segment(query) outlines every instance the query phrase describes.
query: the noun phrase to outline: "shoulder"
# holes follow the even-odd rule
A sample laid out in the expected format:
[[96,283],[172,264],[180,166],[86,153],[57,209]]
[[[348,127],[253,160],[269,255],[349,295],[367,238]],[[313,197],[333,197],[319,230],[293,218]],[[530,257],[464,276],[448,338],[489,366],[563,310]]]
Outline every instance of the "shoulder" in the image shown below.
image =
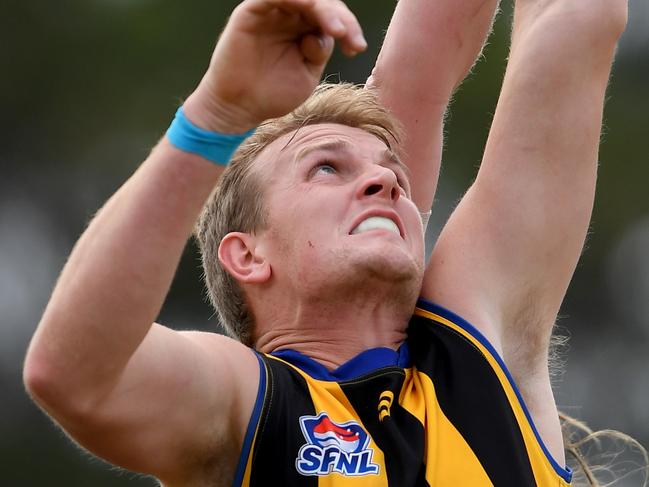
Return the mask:
[[[193,424],[205,432],[209,432],[206,441],[194,445],[195,449],[192,455],[199,462],[190,469],[200,476],[199,470],[212,474],[216,468],[221,476],[230,477],[234,472],[258,398],[259,390],[263,388],[266,374],[259,373],[264,369],[258,354],[254,350],[231,338],[217,333],[192,331],[177,332],[180,339],[192,344],[189,349],[193,355],[194,371],[189,371],[186,382],[198,381],[200,390],[198,394],[204,404],[194,410],[194,416],[200,419]],[[192,398],[185,397],[184,404],[192,404]]]
[[254,364],[258,363],[256,352],[251,348],[232,338],[219,333],[198,331],[178,331],[178,335],[191,342],[200,349],[213,356],[215,360],[236,360],[242,367],[247,363]]
[[259,384],[260,372],[260,360],[258,355],[254,350],[238,341],[224,335],[209,332],[183,331],[178,334],[194,345],[195,353],[202,357],[197,365],[206,368],[205,372],[214,378],[214,386],[218,385],[222,388],[220,394],[226,391],[230,392],[233,402],[232,411],[235,416],[250,408],[254,402]]

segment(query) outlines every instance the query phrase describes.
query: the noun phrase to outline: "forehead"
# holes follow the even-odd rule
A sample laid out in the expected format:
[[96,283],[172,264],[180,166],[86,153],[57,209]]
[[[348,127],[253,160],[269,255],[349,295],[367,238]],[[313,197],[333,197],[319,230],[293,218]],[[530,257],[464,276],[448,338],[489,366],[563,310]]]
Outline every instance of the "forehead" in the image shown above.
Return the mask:
[[370,158],[388,152],[394,158],[396,163],[401,164],[396,156],[392,153],[384,142],[377,137],[362,129],[334,123],[325,123],[321,124],[307,125],[283,135],[268,145],[259,155],[257,163],[264,167],[274,169],[277,165],[293,160],[302,152],[316,147],[343,148],[356,152],[360,155]]

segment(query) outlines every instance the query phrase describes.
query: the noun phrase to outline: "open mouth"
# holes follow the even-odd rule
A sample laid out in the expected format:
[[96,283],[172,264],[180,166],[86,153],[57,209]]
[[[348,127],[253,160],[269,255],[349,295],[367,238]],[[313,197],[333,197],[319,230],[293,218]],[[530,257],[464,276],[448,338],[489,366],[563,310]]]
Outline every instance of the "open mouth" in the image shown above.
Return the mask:
[[397,224],[392,220],[390,218],[378,216],[372,216],[365,219],[351,231],[351,235],[354,235],[373,230],[385,230],[394,233],[401,237],[401,233]]

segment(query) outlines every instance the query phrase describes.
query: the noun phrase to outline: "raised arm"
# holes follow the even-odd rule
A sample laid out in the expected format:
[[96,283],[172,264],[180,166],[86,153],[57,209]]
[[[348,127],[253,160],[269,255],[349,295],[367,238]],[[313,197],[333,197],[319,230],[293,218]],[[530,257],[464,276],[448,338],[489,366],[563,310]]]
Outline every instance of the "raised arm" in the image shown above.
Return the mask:
[[[130,469],[153,474],[171,484],[197,484],[201,474],[219,464],[234,465],[255,398],[259,374],[255,354],[237,342],[214,334],[179,333],[153,323],[165,298],[182,251],[202,207],[223,169],[198,155],[176,149],[165,136],[142,165],[98,213],[76,245],[62,273],[28,351],[24,372],[25,381],[32,396],[70,435],[87,448],[111,462]],[[336,37],[348,54],[364,49],[359,26],[342,2],[319,0],[246,0],[235,9],[217,45],[210,66],[196,91],[185,102],[186,117],[201,128],[222,133],[241,133],[268,118],[287,113],[309,96],[318,82]]]
[[476,180],[451,217],[435,247],[425,278],[423,295],[461,314],[485,333],[502,353],[520,387],[541,432],[558,458],[561,454],[561,438],[548,375],[547,354],[552,327],[584,244],[593,203],[604,97],[616,44],[626,22],[626,0],[517,0],[509,62],[482,164]]
[[499,0],[399,0],[374,69],[366,85],[378,90],[380,101],[395,113],[405,129],[404,160],[412,174],[412,196],[420,211],[427,212],[433,203],[440,168],[443,140],[443,120],[453,92],[469,72],[481,51],[494,19]]

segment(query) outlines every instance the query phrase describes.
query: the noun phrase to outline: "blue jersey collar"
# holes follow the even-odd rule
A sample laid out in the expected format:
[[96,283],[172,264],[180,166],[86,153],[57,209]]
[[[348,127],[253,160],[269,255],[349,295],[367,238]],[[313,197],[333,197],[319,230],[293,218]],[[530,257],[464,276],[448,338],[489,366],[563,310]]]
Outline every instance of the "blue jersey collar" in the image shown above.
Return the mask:
[[315,379],[327,381],[345,381],[355,379],[379,369],[392,366],[406,368],[410,366],[410,356],[407,343],[403,343],[397,351],[384,347],[368,349],[360,353],[334,370],[330,371],[324,366],[302,353],[289,349],[285,349],[269,354],[288,362],[297,367]]

